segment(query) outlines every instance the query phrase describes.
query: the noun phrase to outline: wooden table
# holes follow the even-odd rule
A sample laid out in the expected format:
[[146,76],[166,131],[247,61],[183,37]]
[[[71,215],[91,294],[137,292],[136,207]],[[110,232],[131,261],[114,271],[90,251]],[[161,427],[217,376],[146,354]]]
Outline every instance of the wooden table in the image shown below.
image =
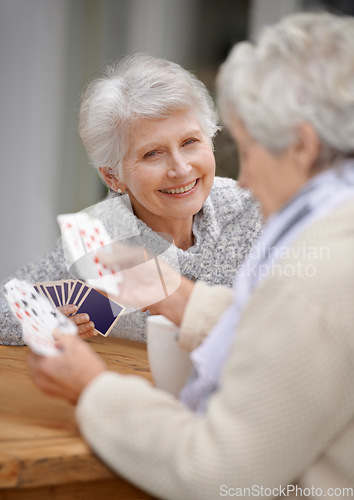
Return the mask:
[[[30,378],[26,361],[28,351],[27,347],[0,346],[0,500],[28,499],[35,500],[57,500],[146,499],[151,497],[115,474],[98,459],[89,448],[80,435],[75,420],[73,407],[66,402],[46,396],[39,391]],[[138,374],[151,380],[146,353],[146,344],[111,338],[99,337],[90,340],[90,344],[104,359],[109,368],[125,374]]]

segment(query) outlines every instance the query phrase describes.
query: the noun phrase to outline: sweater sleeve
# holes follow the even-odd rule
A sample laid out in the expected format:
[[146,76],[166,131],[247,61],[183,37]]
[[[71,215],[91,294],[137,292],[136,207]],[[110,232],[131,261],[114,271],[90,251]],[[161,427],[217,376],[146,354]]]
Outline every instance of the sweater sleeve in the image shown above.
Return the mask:
[[209,286],[199,280],[194,287],[185,310],[179,333],[179,343],[182,348],[190,352],[198,346],[204,339],[219,319],[222,314],[229,306],[232,302],[233,298],[233,293],[230,288],[222,286]]
[[0,289],[0,344],[7,345],[24,345],[22,338],[21,326],[12,313],[9,307],[4,294],[4,286],[6,282],[13,278],[21,280],[26,280],[34,284],[43,281],[55,281],[68,277],[68,272],[65,262],[65,260],[60,237],[53,248],[46,254],[33,262],[22,267],[18,271],[1,282]]
[[[203,500],[219,498],[222,488],[251,488],[255,487],[275,488],[301,479],[310,466],[353,416],[352,380],[354,375],[346,338],[349,333],[348,324],[314,302],[308,308],[311,298],[297,289],[282,286],[274,279],[271,287],[254,298],[243,316],[232,349],[222,372],[220,388],[211,396],[205,415],[192,413],[170,394],[154,388],[144,380],[106,372],[94,380],[81,395],[77,409],[77,417],[82,434],[99,456],[115,471],[140,487],[161,498]],[[307,314],[297,314],[301,310]]]

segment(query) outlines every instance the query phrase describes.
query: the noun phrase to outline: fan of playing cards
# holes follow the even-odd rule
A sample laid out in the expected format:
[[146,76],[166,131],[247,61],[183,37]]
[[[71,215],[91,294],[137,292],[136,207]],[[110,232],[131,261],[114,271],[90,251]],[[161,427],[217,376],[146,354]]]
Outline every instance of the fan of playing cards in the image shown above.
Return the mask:
[[22,332],[25,343],[37,354],[48,356],[53,356],[59,353],[52,333],[56,327],[63,334],[68,334],[75,335],[77,332],[77,326],[53,306],[48,299],[36,292],[31,284],[25,281],[21,281],[13,279],[5,284],[6,293],[6,297],[11,309],[22,325]]
[[93,218],[83,211],[78,213],[58,215],[57,219],[61,229],[63,246],[68,269],[74,264],[77,271],[81,278],[82,278],[93,287],[100,289],[109,294],[118,295],[119,291],[119,284],[122,279],[121,275],[115,267],[107,267],[101,264],[96,255],[96,251],[104,247],[108,248],[113,242],[101,220],[97,218]]
[[99,335],[107,336],[124,311],[124,307],[89,285],[80,280],[68,279],[52,282],[43,282],[34,284],[33,287],[37,292],[47,298],[56,307],[68,305],[77,305],[77,310],[75,314],[86,313],[90,316],[90,320],[95,324],[95,330]]

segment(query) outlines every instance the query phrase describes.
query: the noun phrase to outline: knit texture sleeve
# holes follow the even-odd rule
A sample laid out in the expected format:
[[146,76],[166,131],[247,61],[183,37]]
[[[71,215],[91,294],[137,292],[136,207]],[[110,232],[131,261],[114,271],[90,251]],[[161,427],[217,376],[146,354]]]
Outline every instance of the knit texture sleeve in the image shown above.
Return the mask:
[[182,348],[190,352],[199,345],[217,322],[222,314],[232,302],[233,294],[231,289],[223,286],[209,286],[204,283],[199,281],[195,285],[187,305],[185,311],[179,332],[179,343]]

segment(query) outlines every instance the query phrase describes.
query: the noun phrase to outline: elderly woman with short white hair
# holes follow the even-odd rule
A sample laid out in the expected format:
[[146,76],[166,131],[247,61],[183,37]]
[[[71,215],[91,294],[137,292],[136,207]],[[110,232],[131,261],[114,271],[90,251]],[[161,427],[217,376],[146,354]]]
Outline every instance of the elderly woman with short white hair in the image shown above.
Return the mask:
[[[204,84],[178,64],[144,54],[135,54],[106,69],[105,75],[91,81],[82,98],[79,131],[88,153],[110,191],[110,197],[89,210],[103,222],[113,239],[144,246],[155,252],[169,245],[161,235],[173,242],[179,269],[182,275],[211,284],[232,285],[233,276],[261,230],[262,222],[258,206],[250,194],[240,189],[234,180],[215,176],[215,161],[213,151],[213,138],[219,127],[213,102]],[[78,277],[74,268],[68,271],[60,239],[54,249],[42,258],[18,271],[15,276],[33,283]],[[127,308],[109,335],[144,341],[146,334],[146,318],[149,313]],[[8,308],[4,298],[0,299],[0,344],[22,344],[20,328]],[[80,335],[85,338],[95,334],[94,326],[86,314],[78,314],[70,317],[78,324]],[[67,314],[75,312],[71,305],[62,309]]]

